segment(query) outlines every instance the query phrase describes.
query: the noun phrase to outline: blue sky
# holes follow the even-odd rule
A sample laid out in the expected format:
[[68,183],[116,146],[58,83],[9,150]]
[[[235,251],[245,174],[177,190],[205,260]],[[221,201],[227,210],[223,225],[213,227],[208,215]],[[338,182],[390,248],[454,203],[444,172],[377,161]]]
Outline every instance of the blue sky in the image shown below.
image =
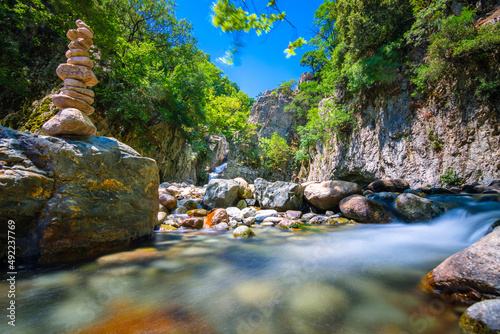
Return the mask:
[[[309,48],[304,48],[298,51],[296,56],[286,59],[283,51],[287,48],[288,42],[293,41],[300,36],[308,40],[311,36],[311,30],[313,26],[314,13],[324,1],[322,0],[294,1],[282,0],[277,2],[281,10],[287,13],[287,18],[297,27],[296,32],[286,21],[275,25],[271,33],[263,34],[259,37],[252,31],[244,35],[245,45],[240,54],[240,64],[230,67],[216,61],[218,57],[223,57],[232,40],[230,35],[224,33],[219,29],[211,25],[211,5],[216,0],[178,0],[177,18],[186,18],[193,26],[193,34],[198,40],[199,48],[211,55],[211,59],[228,77],[239,85],[241,89],[251,97],[255,97],[259,93],[275,88],[283,81],[294,79],[298,81],[301,74],[310,70],[299,65],[301,55]],[[264,9],[268,0],[253,0],[259,11]]]

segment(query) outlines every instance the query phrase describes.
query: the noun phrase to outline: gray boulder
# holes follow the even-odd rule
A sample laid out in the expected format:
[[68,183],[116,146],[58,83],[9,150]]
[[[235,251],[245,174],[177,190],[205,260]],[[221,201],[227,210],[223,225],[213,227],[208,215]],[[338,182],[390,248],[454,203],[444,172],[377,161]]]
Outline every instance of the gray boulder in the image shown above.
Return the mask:
[[500,298],[495,300],[488,300],[477,303],[468,308],[464,314],[460,317],[460,325],[464,332],[468,334],[495,334],[500,333]]
[[308,184],[304,190],[304,195],[307,201],[316,207],[322,210],[330,210],[337,211],[341,200],[349,196],[357,194],[362,194],[362,189],[358,184],[345,181],[338,181],[328,181]]
[[238,194],[240,187],[239,183],[233,180],[219,179],[212,179],[209,183],[205,193],[203,201],[206,206],[211,209],[214,208],[225,208],[235,206],[239,199],[239,195]]
[[385,209],[383,205],[373,200],[360,195],[353,195],[343,199],[340,203],[340,210],[345,217],[353,219],[360,223],[384,224],[389,223],[394,220],[393,214],[389,211]]
[[445,203],[438,201],[428,199],[409,193],[405,193],[398,196],[396,200],[396,208],[404,220],[411,223],[417,222],[428,221],[441,215],[445,212],[457,206],[457,205],[450,203]]
[[[0,181],[2,185],[0,195],[0,220],[7,224],[8,220],[14,221],[16,226],[17,259],[21,261],[35,260],[40,264],[66,263],[95,258],[106,253],[131,246],[134,242],[151,236],[157,219],[159,205],[158,194],[159,179],[157,166],[154,160],[142,157],[131,148],[113,138],[93,137],[77,140],[41,136],[0,127]],[[6,254],[6,245],[3,241],[0,246],[2,256]]]
[[486,299],[496,298],[500,298],[500,229],[496,228],[491,232],[469,247],[451,256],[444,261],[437,267],[427,274],[423,281],[424,288],[430,293],[440,297],[448,303],[462,303],[469,304]]
[[303,189],[299,184],[283,182],[284,181],[277,181],[272,183],[260,178],[259,178],[254,181],[255,189],[255,196],[261,207],[266,208],[273,209],[278,211],[297,210],[300,208],[303,202]]

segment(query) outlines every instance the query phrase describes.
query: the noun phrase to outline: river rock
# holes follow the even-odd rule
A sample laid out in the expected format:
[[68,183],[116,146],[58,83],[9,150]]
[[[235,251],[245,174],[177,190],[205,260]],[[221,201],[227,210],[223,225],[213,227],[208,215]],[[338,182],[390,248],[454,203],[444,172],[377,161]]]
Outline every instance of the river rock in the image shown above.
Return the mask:
[[218,230],[228,230],[230,229],[230,225],[229,227],[228,223],[220,223],[216,225],[215,224],[215,229]]
[[78,109],[71,108],[67,108],[62,110],[44,124],[43,123],[42,129],[45,134],[52,136],[63,136],[67,135],[86,136],[92,136],[96,134],[96,128],[87,115]]
[[253,191],[247,181],[242,178],[235,178],[234,181],[238,182],[240,186],[239,191],[239,197],[243,199],[249,199],[253,197]]
[[500,229],[496,228],[491,232],[469,247],[449,257],[437,267],[426,275],[423,281],[424,289],[430,293],[439,297],[448,303],[460,303],[469,304],[480,301],[484,299],[500,298]]
[[206,206],[210,208],[217,208],[215,207],[224,208],[234,206],[237,202],[239,198],[238,194],[240,186],[239,183],[233,180],[217,179],[212,179],[209,183],[206,190],[203,201]]
[[396,208],[399,214],[408,222],[412,223],[417,222],[428,221],[439,216],[456,206],[456,205],[428,199],[409,193],[405,193],[398,196],[396,200]]
[[302,206],[303,198],[303,189],[299,184],[293,183],[289,183],[281,181],[277,181],[273,183],[267,181],[261,178],[259,178],[254,181],[255,189],[255,196],[257,200],[262,208],[279,210],[277,211],[296,210]]
[[500,299],[493,300],[488,300],[477,303],[468,308],[464,314],[460,317],[460,326],[465,333],[470,334],[496,334],[500,333]]
[[357,184],[352,182],[342,181],[326,181],[324,182],[307,184],[304,190],[304,195],[307,201],[317,208],[323,210],[331,210],[338,211],[340,202],[342,199],[355,194],[362,194],[362,188]]
[[254,236],[255,236],[255,234],[249,227],[245,226],[238,226],[233,232],[233,236],[236,238],[250,238]]
[[69,64],[85,66],[91,69],[94,67],[94,63],[87,57],[83,57],[83,56],[81,57],[71,57],[67,59],[67,63]]
[[256,222],[256,218],[254,217],[248,217],[243,220],[244,225],[249,226],[249,227],[255,223]]
[[77,57],[89,57],[89,55],[88,51],[81,49],[70,49],[66,51],[66,58]]
[[66,89],[63,87],[60,91],[59,95],[60,94],[66,96],[72,97],[79,100],[83,101],[88,104],[90,105],[93,104],[94,100],[93,98],[87,95],[83,94],[80,93],[72,89]]
[[229,217],[226,210],[221,208],[215,210],[205,217],[204,228],[212,228],[216,225],[217,225],[221,223],[229,223]]
[[258,211],[257,210],[255,207],[247,207],[241,210],[245,218],[251,217],[255,217]]
[[170,210],[170,211],[175,209],[176,208],[178,203],[176,198],[173,196],[167,194],[163,194],[159,196],[159,202],[166,207],[166,209]]
[[237,221],[243,221],[244,217],[244,215],[240,209],[236,207],[228,207],[226,210],[227,213],[229,217],[233,218]]
[[188,210],[186,214],[192,217],[203,217],[207,216],[207,210],[203,209],[196,209],[192,210]]
[[298,219],[302,216],[302,212],[301,211],[293,210],[289,210],[287,211],[286,212],[286,218],[291,219]]
[[61,109],[72,108],[78,109],[90,116],[94,111],[94,108],[88,104],[84,101],[62,94],[56,94],[52,96],[52,101],[57,107]]
[[345,217],[353,219],[360,223],[383,224],[387,224],[394,220],[393,214],[389,211],[385,209],[383,205],[373,200],[360,195],[352,195],[341,200],[339,205],[342,213]]
[[256,222],[261,222],[268,217],[276,217],[278,216],[278,212],[275,210],[258,210],[255,216],[256,220]]
[[56,70],[57,75],[63,80],[68,78],[83,81],[86,86],[93,86],[98,83],[97,79],[91,69],[85,66],[68,64],[69,63],[63,63],[58,66]]
[[410,186],[408,182],[402,179],[390,179],[386,180],[381,180],[375,181],[369,184],[365,189],[370,190],[377,193],[378,192],[397,192],[401,193],[410,188]]
[[[53,264],[92,259],[103,254],[129,247],[138,241],[152,236],[157,220],[159,202],[158,197],[159,174],[156,162],[152,159],[142,157],[131,148],[113,138],[95,137],[72,139],[42,136],[0,127],[0,158],[2,166],[0,173],[2,188],[0,195],[0,216],[3,222],[11,219],[16,222],[16,244],[18,251],[16,261],[36,260],[40,264]],[[3,242],[0,247],[4,253],[7,245]]]
[[195,229],[199,229],[203,228],[204,224],[204,219],[200,217],[191,217],[193,218],[188,218],[183,220],[181,224],[182,227],[185,227]]
[[237,208],[241,210],[247,207],[248,206],[245,200],[243,199],[239,201],[236,206],[237,206]]

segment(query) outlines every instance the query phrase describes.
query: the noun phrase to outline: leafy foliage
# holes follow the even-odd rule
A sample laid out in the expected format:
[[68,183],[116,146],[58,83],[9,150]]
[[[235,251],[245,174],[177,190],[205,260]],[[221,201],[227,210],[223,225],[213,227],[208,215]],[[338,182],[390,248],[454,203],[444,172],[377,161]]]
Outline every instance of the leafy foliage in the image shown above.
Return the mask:
[[184,130],[185,134],[194,141],[201,140],[205,131],[221,132],[229,137],[243,127],[253,101],[233,83],[211,62],[209,56],[198,49],[190,24],[175,16],[176,4],[169,0],[104,0],[100,1],[36,0],[10,0],[0,5],[0,45],[1,51],[0,82],[1,110],[8,112],[18,111],[23,104],[40,97],[62,83],[55,73],[57,65],[65,61],[64,54],[68,41],[65,35],[67,29],[74,28],[74,21],[78,18],[82,19],[96,31],[92,56],[96,65],[94,70],[101,84],[94,87],[97,111],[108,119],[111,127],[117,132],[144,137],[153,125],[163,122],[167,122]]
[[445,169],[444,173],[440,176],[440,180],[446,185],[453,186],[460,186],[464,184],[464,182],[462,178],[460,178],[454,168],[449,167]]
[[286,140],[274,132],[271,138],[261,138],[259,144],[263,158],[263,163],[265,167],[270,168],[278,168],[285,162],[287,162],[290,157],[290,148],[288,145]]

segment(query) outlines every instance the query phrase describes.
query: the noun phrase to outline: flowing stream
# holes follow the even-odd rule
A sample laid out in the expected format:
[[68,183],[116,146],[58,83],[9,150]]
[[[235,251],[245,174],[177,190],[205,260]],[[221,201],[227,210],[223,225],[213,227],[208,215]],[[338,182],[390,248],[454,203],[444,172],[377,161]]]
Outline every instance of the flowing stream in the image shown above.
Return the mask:
[[[255,226],[256,237],[249,240],[235,240],[230,232],[214,233],[158,233],[143,252],[156,254],[155,259],[106,266],[96,261],[76,266],[47,270],[26,270],[18,276],[16,299],[17,307],[16,328],[11,328],[5,320],[0,323],[0,333],[298,333],[441,333],[461,333],[457,321],[464,308],[452,308],[420,291],[419,282],[424,275],[449,256],[473,243],[485,235],[492,224],[500,218],[500,203],[475,203],[470,196],[453,199],[465,205],[430,222],[417,224],[360,225],[310,227],[297,232],[284,231],[271,227]],[[2,295],[7,294],[8,286],[5,280],[0,285]]]

